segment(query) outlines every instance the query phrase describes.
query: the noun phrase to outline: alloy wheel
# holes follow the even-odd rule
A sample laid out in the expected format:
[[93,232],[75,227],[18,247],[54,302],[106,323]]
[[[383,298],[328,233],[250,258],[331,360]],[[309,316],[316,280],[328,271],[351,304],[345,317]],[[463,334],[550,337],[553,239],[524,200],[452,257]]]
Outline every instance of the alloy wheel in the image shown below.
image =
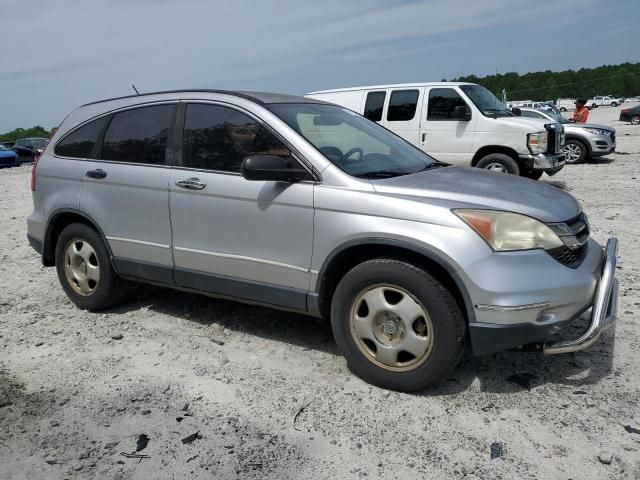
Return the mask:
[[573,163],[579,160],[582,154],[582,149],[579,145],[574,143],[570,143],[565,145],[563,150],[565,154],[567,163]]
[[497,162],[493,162],[488,164],[484,167],[484,169],[492,171],[504,173],[508,173],[508,172],[505,166],[500,163]]

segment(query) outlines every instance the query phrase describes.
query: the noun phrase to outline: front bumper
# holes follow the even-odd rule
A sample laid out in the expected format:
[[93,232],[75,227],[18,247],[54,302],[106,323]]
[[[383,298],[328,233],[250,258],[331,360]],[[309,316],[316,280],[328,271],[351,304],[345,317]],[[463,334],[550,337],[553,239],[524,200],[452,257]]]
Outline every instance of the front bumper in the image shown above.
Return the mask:
[[563,168],[565,161],[565,154],[562,152],[554,154],[538,154],[534,155],[530,154],[523,155],[519,155],[519,157],[526,165],[531,170],[543,170],[550,175],[553,175]]
[[581,265],[574,269],[563,266],[544,251],[514,252],[507,254],[495,254],[465,269],[462,273],[470,295],[474,301],[475,319],[469,325],[472,346],[475,354],[480,355],[491,353],[545,340],[561,331],[574,319],[590,308],[592,309],[591,324],[585,335],[574,341],[559,343],[555,345],[548,344],[545,348],[546,353],[559,353],[584,349],[597,340],[601,333],[614,322],[617,303],[617,282],[614,277],[617,241],[610,238],[605,251],[593,240],[588,240],[588,250]]
[[615,136],[615,132],[612,137],[612,134],[593,135],[588,137],[590,145],[592,157],[597,157],[609,154],[615,152],[616,147]]

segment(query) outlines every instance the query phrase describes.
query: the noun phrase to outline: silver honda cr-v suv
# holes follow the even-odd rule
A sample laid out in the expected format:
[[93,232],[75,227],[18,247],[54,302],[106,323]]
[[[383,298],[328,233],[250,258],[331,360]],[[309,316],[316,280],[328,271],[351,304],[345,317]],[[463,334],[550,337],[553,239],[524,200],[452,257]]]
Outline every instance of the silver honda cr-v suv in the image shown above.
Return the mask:
[[60,282],[72,302],[82,309],[99,310],[119,300],[124,278],[330,318],[336,342],[353,370],[373,384],[401,390],[416,390],[442,377],[457,364],[468,339],[477,355],[549,339],[580,314],[591,308],[590,326],[580,338],[543,343],[545,353],[571,352],[590,346],[615,319],[617,284],[615,277],[616,239],[610,239],[604,249],[590,237],[587,219],[574,197],[549,185],[492,172],[445,166],[375,123],[344,108],[314,100],[277,94],[212,91],[176,91],[113,99],[81,106],[64,120],[34,167],[32,181],[34,211],[28,219],[28,238],[46,266],[56,266]]

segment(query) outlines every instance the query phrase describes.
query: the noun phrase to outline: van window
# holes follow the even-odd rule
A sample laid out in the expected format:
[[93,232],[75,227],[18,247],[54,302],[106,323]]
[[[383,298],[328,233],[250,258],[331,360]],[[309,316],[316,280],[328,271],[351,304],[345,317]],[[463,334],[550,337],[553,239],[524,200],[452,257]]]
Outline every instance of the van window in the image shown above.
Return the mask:
[[391,93],[388,110],[387,119],[389,121],[408,121],[414,119],[419,94],[419,90],[396,90]]
[[383,92],[369,92],[367,96],[364,111],[364,117],[370,120],[378,122],[382,120],[382,116],[384,103],[386,95],[386,92],[382,91]]
[[161,165],[165,164],[165,155],[169,129],[176,109],[176,105],[158,105],[128,110],[115,114],[105,134],[103,143],[99,158],[101,159],[122,162]]
[[87,158],[91,157],[93,149],[110,116],[104,116],[88,123],[82,126],[66,136],[55,146],[54,153],[55,155],[78,158]]
[[466,106],[465,102],[459,94],[454,89],[448,88],[432,88],[429,93],[427,120],[436,121],[456,121],[454,114],[455,107],[462,106]]
[[194,168],[238,173],[245,157],[256,154],[268,154],[289,157],[290,153],[289,149],[267,129],[254,119],[245,114],[231,108],[216,105],[194,104],[188,104],[186,112],[183,139],[183,166]]

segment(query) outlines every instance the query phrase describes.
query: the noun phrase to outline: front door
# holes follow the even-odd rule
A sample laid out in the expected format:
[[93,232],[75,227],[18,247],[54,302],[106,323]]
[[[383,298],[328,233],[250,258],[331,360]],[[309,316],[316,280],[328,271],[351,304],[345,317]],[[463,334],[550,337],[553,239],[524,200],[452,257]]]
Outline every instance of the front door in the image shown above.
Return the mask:
[[474,139],[477,119],[475,115],[468,121],[459,120],[454,112],[456,107],[469,107],[466,102],[455,89],[448,87],[431,87],[425,95],[426,113],[426,120],[423,124],[420,139],[420,148],[438,160],[455,164],[469,166]]
[[94,158],[84,163],[82,190],[80,198],[80,209],[88,214],[102,229],[115,258],[116,266],[121,274],[172,283],[171,229],[168,203],[169,199],[168,186],[170,168],[167,161],[166,154],[169,132],[177,109],[177,103],[134,108],[114,113],[103,136],[103,141],[94,154]]
[[313,182],[290,183],[266,181],[250,181],[243,178],[240,172],[241,161],[250,154],[290,155],[289,149],[268,129],[251,115],[230,107],[208,103],[190,103],[185,106],[182,140],[182,167],[172,170],[170,185],[170,206],[173,231],[173,251],[175,262],[175,277],[178,285],[226,296],[304,310],[309,283],[313,228]]

